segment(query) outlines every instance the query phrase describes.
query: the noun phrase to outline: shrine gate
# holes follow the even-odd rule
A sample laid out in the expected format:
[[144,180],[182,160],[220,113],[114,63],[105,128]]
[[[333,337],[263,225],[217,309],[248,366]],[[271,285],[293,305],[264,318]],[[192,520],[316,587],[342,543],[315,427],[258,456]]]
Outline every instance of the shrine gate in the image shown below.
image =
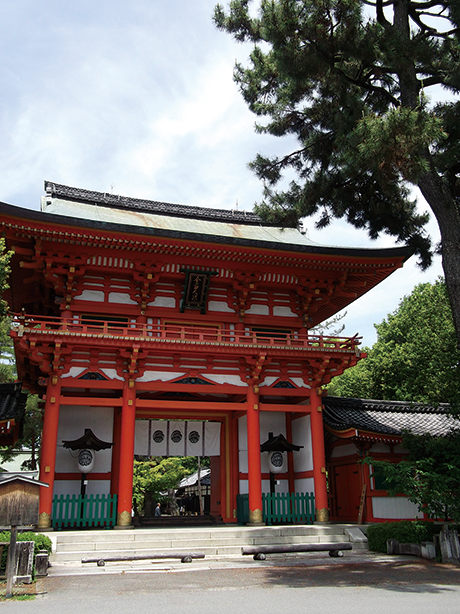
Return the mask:
[[114,444],[97,452],[93,471],[87,475],[87,493],[118,494],[117,527],[131,527],[133,464],[134,453],[173,454],[178,449],[198,456],[207,449],[212,461],[212,510],[227,522],[236,522],[236,494],[249,493],[249,523],[262,522],[262,494],[271,488],[267,454],[260,451],[269,434],[282,435],[298,450],[286,452],[286,465],[277,477],[279,492],[315,492],[316,521],[327,521],[328,515],[321,387],[360,359],[359,338],[334,338],[311,334],[309,330],[353,302],[397,269],[412,254],[408,248],[360,249],[314,245],[299,229],[283,229],[262,221],[252,213],[160,203],[83,190],[47,182],[40,212],[0,203],[0,224],[9,249],[13,249],[11,287],[6,297],[14,314],[12,334],[18,363],[18,375],[24,387],[41,395],[46,403],[39,479],[49,484],[40,494],[40,528],[50,528],[53,494],[78,493],[81,478],[73,451],[63,447],[63,442],[79,438],[89,428],[99,440]]

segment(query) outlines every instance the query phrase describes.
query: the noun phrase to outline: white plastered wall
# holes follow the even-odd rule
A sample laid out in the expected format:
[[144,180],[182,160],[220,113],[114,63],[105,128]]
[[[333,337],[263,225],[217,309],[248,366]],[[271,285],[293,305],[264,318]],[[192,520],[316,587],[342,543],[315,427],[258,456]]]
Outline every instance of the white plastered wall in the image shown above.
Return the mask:
[[[296,445],[303,446],[299,451],[293,453],[294,465],[294,472],[299,473],[313,470],[313,456],[312,449],[311,426],[310,416],[306,415],[292,420],[292,443]],[[301,478],[295,479],[295,492],[314,492],[314,481],[312,477],[309,478]]]
[[[293,453],[294,465],[294,471],[309,471],[313,469],[310,423],[309,415],[292,421],[292,436],[294,444],[304,446],[300,451]],[[283,412],[260,412],[260,439],[262,443],[268,439],[268,435],[271,431],[275,437],[280,434],[286,436],[286,418]],[[248,473],[247,417],[242,415],[238,422],[239,473]],[[295,479],[295,492],[313,492],[313,478]],[[287,479],[277,479],[276,492],[289,492],[289,484]],[[268,473],[268,454],[261,453],[261,473]],[[239,480],[239,494],[248,494],[248,480]],[[262,480],[262,492],[270,492],[270,485],[268,480]]]
[[[77,462],[77,452],[69,450],[63,447],[63,441],[77,439],[83,435],[85,427],[91,429],[96,436],[103,441],[113,443],[113,408],[109,408],[77,406],[62,406],[60,410],[56,459],[56,473],[78,473]],[[109,473],[111,469],[112,448],[95,452],[95,464],[92,473]],[[75,494],[80,494],[80,480],[61,480],[57,479],[54,483],[54,494],[60,495]],[[110,494],[110,480],[93,480],[89,479],[86,491],[87,494]]]
[[372,508],[374,518],[387,520],[394,519],[408,519],[423,518],[423,513],[419,511],[418,506],[404,497],[372,497]]

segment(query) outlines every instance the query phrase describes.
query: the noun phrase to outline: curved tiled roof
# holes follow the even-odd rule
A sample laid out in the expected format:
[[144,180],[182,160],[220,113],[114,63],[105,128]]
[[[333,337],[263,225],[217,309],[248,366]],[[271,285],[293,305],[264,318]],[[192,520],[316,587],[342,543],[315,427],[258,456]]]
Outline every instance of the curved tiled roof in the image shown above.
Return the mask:
[[[47,196],[80,202],[125,210],[161,214],[170,216],[200,219],[225,222],[254,225],[261,225],[261,219],[255,213],[244,211],[217,209],[161,202],[134,198],[71,187],[45,180],[44,185]],[[264,226],[275,226],[277,225],[263,222]]]
[[10,383],[0,384],[0,421],[7,421],[14,420],[18,423],[22,419],[25,411],[25,407],[27,399],[27,393],[22,392],[22,385],[19,381],[15,383]]
[[445,435],[454,428],[460,428],[460,420],[453,417],[450,413],[450,406],[446,404],[441,404],[437,406],[426,404],[406,402],[358,399],[352,398],[331,397],[325,396],[323,400],[323,419],[326,426],[335,431],[344,431],[352,429],[380,434],[401,436],[404,430],[408,430],[415,434],[420,435],[428,433],[437,436]]

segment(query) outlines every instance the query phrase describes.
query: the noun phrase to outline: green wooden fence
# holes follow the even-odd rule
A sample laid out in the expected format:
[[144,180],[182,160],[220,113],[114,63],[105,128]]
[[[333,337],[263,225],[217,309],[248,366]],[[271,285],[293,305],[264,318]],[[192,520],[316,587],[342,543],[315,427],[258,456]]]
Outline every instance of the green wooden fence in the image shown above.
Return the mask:
[[[276,494],[263,493],[262,499],[263,509],[263,520],[267,525],[295,523],[312,524],[315,519],[315,506],[313,493],[274,493]],[[249,522],[249,494],[237,495],[237,519],[239,524],[245,524]]]
[[116,524],[117,512],[117,494],[112,495],[57,495],[53,496],[52,526],[57,529],[68,528],[103,527],[111,528]]

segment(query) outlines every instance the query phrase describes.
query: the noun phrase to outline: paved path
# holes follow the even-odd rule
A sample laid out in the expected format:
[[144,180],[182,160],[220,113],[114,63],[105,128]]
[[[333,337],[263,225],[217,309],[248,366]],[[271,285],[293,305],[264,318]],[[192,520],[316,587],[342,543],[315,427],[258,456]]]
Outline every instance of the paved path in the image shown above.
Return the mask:
[[326,556],[281,558],[263,562],[256,562],[249,559],[219,562],[198,561],[191,564],[175,564],[171,566],[155,563],[143,569],[128,566],[123,569],[108,565],[104,568],[93,567],[93,572],[75,574],[53,573],[36,584],[37,596],[34,601],[1,603],[1,612],[29,614],[108,614],[139,612],[169,614],[239,614],[244,611],[253,614],[271,614],[319,612],[323,614],[356,614],[362,612],[373,614],[460,614],[460,568],[451,566],[431,563],[415,558],[382,556],[371,554],[356,554],[333,560]]

